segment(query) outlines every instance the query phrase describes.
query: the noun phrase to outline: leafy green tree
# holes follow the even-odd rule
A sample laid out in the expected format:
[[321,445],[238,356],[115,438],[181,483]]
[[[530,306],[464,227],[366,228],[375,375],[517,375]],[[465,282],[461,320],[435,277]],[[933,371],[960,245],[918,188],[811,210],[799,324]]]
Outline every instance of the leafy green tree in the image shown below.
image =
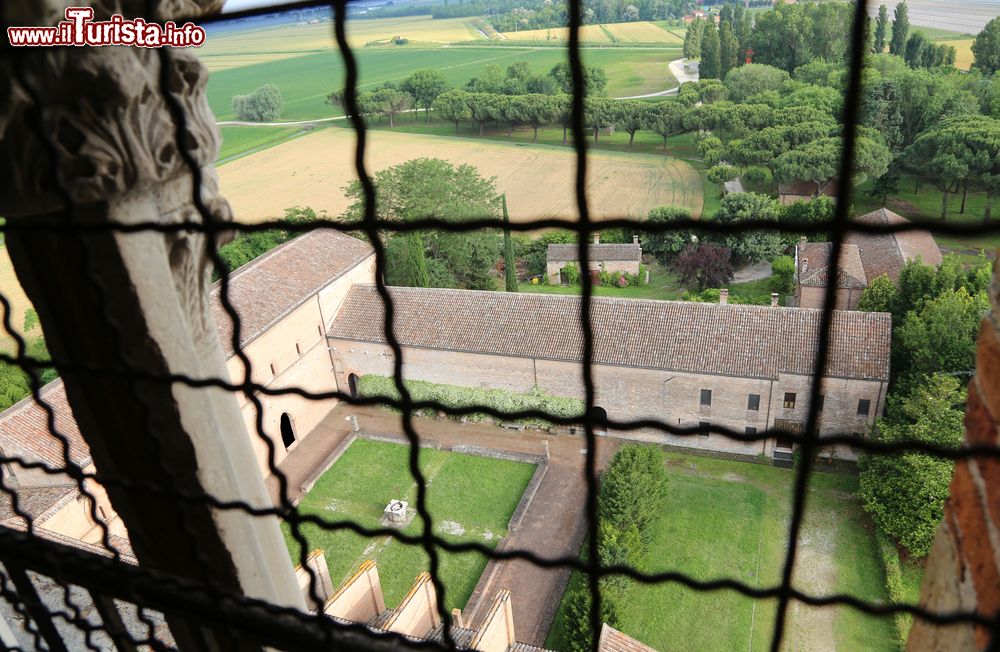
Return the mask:
[[903,54],[904,59],[911,67],[916,68],[922,67],[927,68],[932,66],[925,65],[928,63],[928,51],[934,46],[922,32],[915,32],[909,38],[906,43]]
[[519,96],[521,104],[522,120],[533,128],[533,142],[537,142],[539,128],[550,123],[558,118],[558,100],[555,96],[540,94],[529,94],[523,96]]
[[976,37],[971,47],[974,57],[973,68],[981,71],[986,76],[990,76],[1000,70],[1000,18],[993,18]]
[[695,18],[688,26],[685,35],[683,46],[683,56],[687,59],[695,59],[700,58],[702,38],[704,32],[705,22],[699,18]]
[[812,39],[814,35],[813,19],[808,8],[803,3],[775,5],[774,11],[768,11],[757,14],[751,41],[755,62],[772,65],[787,71],[792,71],[816,58],[812,48]]
[[904,1],[897,4],[894,11],[894,17],[892,25],[892,33],[889,45],[889,53],[899,56],[903,56],[909,35],[910,26],[908,12],[908,4]]
[[895,81],[883,79],[866,84],[863,93],[861,108],[862,118],[862,124],[880,134],[891,151],[898,151],[902,141],[902,126],[903,118],[900,106],[899,87]]
[[[689,230],[672,229],[661,233],[650,232],[644,237],[643,246],[644,250],[654,256],[662,264],[666,264],[671,257],[681,252],[692,240],[693,232]],[[668,206],[653,208],[648,215],[647,221],[653,224],[659,224],[691,219],[691,214],[687,210]]]
[[[714,219],[723,223],[738,223],[750,220],[764,220],[777,222],[781,214],[780,204],[768,196],[750,192],[729,194],[723,197],[720,208]],[[783,253],[788,244],[784,236],[779,231],[758,230],[722,236],[721,241],[730,250],[735,258],[750,262],[772,260]]]
[[249,94],[233,96],[231,104],[232,109],[238,120],[259,121],[263,122],[274,120],[280,117],[283,105],[283,101],[281,91],[276,85],[269,83],[259,87]]
[[394,127],[395,116],[411,107],[414,100],[409,93],[390,87],[383,87],[372,91],[365,92],[358,96],[358,103],[363,113],[368,114],[382,115],[388,119],[390,128]]
[[895,171],[890,169],[887,173],[878,178],[873,184],[871,188],[865,194],[871,197],[879,199],[882,207],[886,206],[888,197],[899,194],[899,189],[900,175]]
[[701,45],[701,60],[699,68],[699,77],[702,79],[720,79],[722,70],[721,54],[721,46],[719,30],[712,23],[708,23],[705,27]]
[[[923,557],[929,552],[937,527],[943,516],[943,505],[948,496],[954,461],[913,452],[896,455],[871,454],[863,456],[860,463],[859,495],[865,508],[884,531],[893,537],[915,557]],[[916,441],[951,448],[959,448],[964,438],[963,422],[966,393],[959,381],[952,376],[936,374],[923,377],[887,418],[879,421],[876,438],[886,442]]]
[[456,134],[458,133],[460,121],[471,119],[472,115],[470,107],[470,93],[459,89],[453,89],[444,92],[436,98],[432,104],[433,109],[437,115],[444,119],[454,121]]
[[795,260],[790,256],[780,256],[771,261],[772,274],[771,281],[771,290],[780,294],[789,294],[795,291],[794,277],[795,273]]
[[894,361],[901,387],[910,387],[920,376],[936,373],[954,373],[970,375],[975,366],[975,346],[982,319],[989,307],[989,301],[985,292],[970,294],[964,287],[957,290],[950,289],[927,301],[921,309],[908,311],[901,324],[895,329],[894,338],[898,343]]
[[789,74],[783,70],[772,66],[758,63],[752,63],[730,70],[724,78],[729,99],[735,102],[742,102],[754,95],[769,91],[780,91],[789,79]]
[[[607,82],[607,73],[601,68],[584,64],[583,69],[584,85],[587,96],[603,95]],[[554,80],[559,90],[564,93],[572,96],[572,77],[568,61],[563,61],[552,68],[549,74]]]
[[684,122],[689,110],[682,104],[678,102],[660,102],[649,108],[646,115],[648,129],[660,135],[663,139],[663,152],[667,153],[667,139],[671,136],[679,134],[685,130]]
[[975,156],[963,135],[967,124],[964,120],[958,118],[945,121],[939,125],[921,134],[907,150],[905,160],[918,173],[929,177],[942,195],[940,219],[945,220],[947,216],[948,202],[951,192],[956,189],[961,181],[969,176],[971,171],[970,164]]
[[426,249],[421,235],[418,231],[390,238],[387,244],[386,267],[386,282],[391,285],[413,287],[432,287],[431,280],[428,269]]
[[588,97],[585,101],[585,106],[584,121],[587,127],[591,129],[595,143],[598,141],[600,129],[614,123],[616,116],[616,101],[598,97]]
[[645,128],[649,122],[649,115],[651,111],[650,105],[644,102],[636,101],[620,100],[615,102],[611,105],[614,116],[614,122],[629,134],[629,138],[628,149],[632,148],[635,135],[639,130]]
[[875,24],[874,41],[874,49],[876,53],[882,53],[885,48],[888,29],[888,13],[886,5],[882,4],[879,9]]
[[465,90],[471,93],[478,93],[501,94],[505,93],[506,77],[503,70],[497,64],[488,64],[485,67],[482,75],[470,79],[465,86]]
[[450,84],[441,72],[433,69],[424,69],[413,72],[401,85],[401,90],[411,94],[416,105],[423,108],[425,113],[425,121],[429,120],[429,112],[435,100],[443,93],[450,89]]
[[723,164],[722,164],[711,167],[707,174],[708,180],[712,182],[720,185],[728,181],[735,179],[739,176],[739,172],[734,166]]
[[509,219],[506,200],[506,195],[501,195],[503,221],[504,219],[504,258],[505,280],[505,290],[508,292],[518,292],[518,284],[516,270],[516,262],[513,243],[509,226]]
[[501,110],[500,101],[501,95],[493,93],[478,92],[470,94],[468,104],[471,114],[472,119],[476,122],[479,128],[479,135],[483,137],[485,125],[490,122],[503,118]]
[[893,312],[898,300],[898,293],[897,286],[884,274],[868,282],[868,286],[863,292],[859,301],[858,310],[872,312]]

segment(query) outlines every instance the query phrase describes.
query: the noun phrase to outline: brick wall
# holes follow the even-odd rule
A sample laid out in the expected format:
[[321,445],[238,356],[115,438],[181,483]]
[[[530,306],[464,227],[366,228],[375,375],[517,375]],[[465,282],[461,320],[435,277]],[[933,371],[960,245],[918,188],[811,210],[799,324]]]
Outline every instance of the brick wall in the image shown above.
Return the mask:
[[[594,365],[596,405],[605,409],[612,420],[656,418],[681,427],[695,427],[702,421],[744,432],[746,427],[756,427],[760,433],[779,419],[805,422],[811,377],[782,374],[777,380],[747,378],[601,365]],[[580,364],[561,361],[498,356],[404,347],[404,378],[461,386],[526,392],[537,386],[547,394],[583,399]],[[884,382],[829,378],[824,381],[824,405],[820,435],[835,432],[866,433],[884,404]],[[329,340],[336,367],[344,370],[338,374],[338,383],[345,387],[347,374],[389,376],[393,372],[391,351],[384,345],[333,339]],[[772,442],[742,443],[720,435],[670,436],[653,429],[616,433],[633,439],[749,455],[771,454]],[[783,406],[784,392],[796,392],[795,409],[787,410]],[[867,416],[857,414],[859,398],[871,401]],[[701,406],[701,389],[712,391],[711,406]],[[747,410],[749,394],[760,396],[758,410]],[[855,459],[855,454],[847,447],[836,452],[838,458]]]
[[[1000,612],[1000,459],[977,458],[957,461],[944,517],[928,560],[920,603],[931,611],[944,612],[957,610],[974,611],[995,620]],[[976,375],[970,383],[965,423],[967,443],[974,445],[997,446],[1000,417],[1000,351],[998,289],[995,275],[991,292],[992,311],[984,321],[978,344]],[[990,632],[987,628],[964,625],[937,628],[916,618],[906,650],[918,651],[985,650],[990,647]]]
[[[610,272],[626,272],[632,274],[639,274],[640,261],[614,261],[592,260],[589,263],[589,269],[596,271],[604,270]],[[547,263],[547,276],[550,284],[560,284],[560,271],[568,262],[572,262],[579,268],[579,261],[551,261]]]
[[[825,304],[825,287],[800,286],[797,287],[798,300],[797,307],[802,308],[823,309]],[[857,288],[837,288],[835,295],[835,309],[842,310],[853,310],[857,308],[863,289]]]

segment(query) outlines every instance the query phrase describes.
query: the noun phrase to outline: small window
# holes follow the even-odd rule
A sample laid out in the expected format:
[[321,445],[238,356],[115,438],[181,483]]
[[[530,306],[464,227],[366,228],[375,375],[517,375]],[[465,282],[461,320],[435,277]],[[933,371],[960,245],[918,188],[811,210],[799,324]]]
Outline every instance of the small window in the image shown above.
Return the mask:
[[757,428],[755,427],[747,427],[746,426],[745,431],[746,436],[755,436],[757,433]]
[[870,400],[866,399],[860,399],[858,403],[857,414],[864,416],[868,416],[870,411]]
[[295,344],[295,348],[297,355],[301,355],[301,349],[300,345],[298,341],[296,341]]
[[759,411],[760,398],[760,394],[749,394],[748,397],[747,409],[754,411]]
[[700,389],[700,404],[703,406],[711,406],[712,402],[712,390],[706,389]]
[[699,424],[699,435],[707,438],[710,434],[710,423],[702,420]]
[[787,409],[794,409],[796,402],[796,393],[786,392],[784,395],[783,407]]
[[825,395],[820,395],[818,396],[817,403],[817,410],[818,412],[822,412],[824,408],[825,400]]
[[323,338],[323,330],[322,325],[317,325],[318,332],[321,339]]
[[276,366],[274,362],[271,362],[269,366],[270,366],[270,370],[272,374],[272,376],[276,376],[277,371],[276,370]]

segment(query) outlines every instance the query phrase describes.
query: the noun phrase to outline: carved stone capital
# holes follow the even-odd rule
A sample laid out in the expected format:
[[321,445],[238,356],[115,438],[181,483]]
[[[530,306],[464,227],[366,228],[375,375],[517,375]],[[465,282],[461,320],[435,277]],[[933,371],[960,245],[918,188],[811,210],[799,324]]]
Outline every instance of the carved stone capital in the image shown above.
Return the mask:
[[[161,89],[160,52],[138,47],[23,48],[0,60],[0,214],[9,217],[49,213],[64,209],[66,192],[79,205],[102,202],[174,178],[186,168],[180,149],[189,151],[199,166],[213,163],[221,141],[205,96],[208,73],[191,50],[171,50],[169,58],[168,86],[170,95],[178,101],[185,117],[185,128],[178,138],[177,125]],[[6,3],[3,13],[4,25],[53,25],[61,19],[65,2],[45,1]],[[219,9],[222,0],[172,0],[158,4],[158,19],[193,17]],[[125,0],[118,2],[92,2],[97,20],[119,12],[127,16],[140,16],[146,2]]]

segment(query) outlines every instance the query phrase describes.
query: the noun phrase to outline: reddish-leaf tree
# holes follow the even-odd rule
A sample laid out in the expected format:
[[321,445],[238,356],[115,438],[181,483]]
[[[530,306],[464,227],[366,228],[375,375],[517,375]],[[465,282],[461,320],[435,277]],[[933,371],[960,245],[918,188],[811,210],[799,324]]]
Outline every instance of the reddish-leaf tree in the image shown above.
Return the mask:
[[696,286],[699,290],[711,287],[716,288],[723,286],[733,278],[734,272],[731,260],[731,250],[726,246],[696,242],[687,245],[675,259],[673,264],[674,270],[679,276],[681,283],[687,286]]

